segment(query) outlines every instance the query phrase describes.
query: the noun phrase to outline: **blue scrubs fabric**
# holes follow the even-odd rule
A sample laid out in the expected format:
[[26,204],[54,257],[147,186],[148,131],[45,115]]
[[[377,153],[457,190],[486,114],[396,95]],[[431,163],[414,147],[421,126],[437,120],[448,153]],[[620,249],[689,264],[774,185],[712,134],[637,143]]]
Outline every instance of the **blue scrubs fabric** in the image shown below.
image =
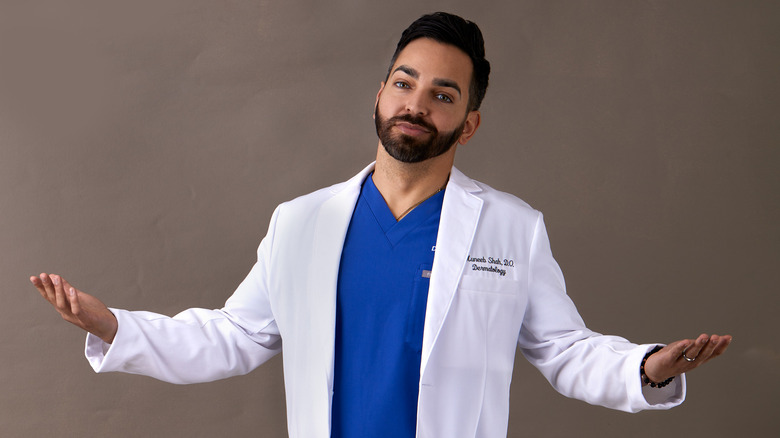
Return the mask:
[[418,392],[423,330],[429,282],[444,192],[439,192],[415,208],[399,221],[395,219],[383,198],[373,183],[371,174],[365,181],[348,229],[341,259],[338,282],[335,349],[335,370],[331,436],[335,438],[415,437]]

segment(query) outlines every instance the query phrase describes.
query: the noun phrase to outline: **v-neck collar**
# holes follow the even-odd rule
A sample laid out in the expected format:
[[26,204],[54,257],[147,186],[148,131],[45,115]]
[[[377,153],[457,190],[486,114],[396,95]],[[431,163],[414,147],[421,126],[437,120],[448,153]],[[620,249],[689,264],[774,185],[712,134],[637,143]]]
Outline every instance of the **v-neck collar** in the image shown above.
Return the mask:
[[444,195],[444,190],[440,191],[424,201],[413,209],[398,221],[395,218],[383,197],[373,182],[373,171],[365,180],[362,188],[361,195],[365,200],[372,213],[391,244],[395,245],[403,239],[408,233],[434,215],[440,216]]

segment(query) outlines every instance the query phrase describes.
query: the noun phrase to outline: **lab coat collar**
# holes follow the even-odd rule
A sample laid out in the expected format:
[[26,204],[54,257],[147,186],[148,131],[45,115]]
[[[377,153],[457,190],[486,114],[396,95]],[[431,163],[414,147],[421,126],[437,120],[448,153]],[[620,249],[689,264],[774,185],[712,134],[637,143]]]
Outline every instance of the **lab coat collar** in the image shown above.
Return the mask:
[[[453,189],[454,191],[470,193],[476,193],[482,190],[475,181],[468,177],[456,168],[452,167],[449,179],[447,186],[447,190]],[[372,162],[357,174],[344,183],[335,185],[330,188],[331,192],[335,194],[345,190],[353,191],[360,188],[364,180],[370,173],[374,171],[376,162]]]

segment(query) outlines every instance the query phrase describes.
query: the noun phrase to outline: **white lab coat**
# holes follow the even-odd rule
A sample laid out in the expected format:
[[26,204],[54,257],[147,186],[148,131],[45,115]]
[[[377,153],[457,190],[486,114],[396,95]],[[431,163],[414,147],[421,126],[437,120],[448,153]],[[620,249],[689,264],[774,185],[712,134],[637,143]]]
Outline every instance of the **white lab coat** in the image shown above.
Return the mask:
[[[444,437],[506,437],[509,409],[509,389],[517,346],[560,393],[592,403],[631,412],[646,409],[667,409],[682,402],[685,393],[684,376],[665,389],[642,389],[639,374],[640,359],[653,346],[632,344],[621,338],[589,332],[565,291],[563,277],[551,253],[541,213],[515,197],[472,180],[453,168],[445,193],[426,309],[419,392],[417,436],[421,438]],[[174,383],[204,382],[247,373],[282,350],[290,437],[329,438],[333,379],[337,276],[343,243],[362,182],[373,168],[371,164],[353,179],[279,205],[273,214],[267,234],[258,248],[258,262],[221,310],[190,309],[172,318],[147,312],[132,312],[112,308],[120,325],[111,347],[92,335],[87,338],[86,355],[97,372],[120,371],[141,374]]]

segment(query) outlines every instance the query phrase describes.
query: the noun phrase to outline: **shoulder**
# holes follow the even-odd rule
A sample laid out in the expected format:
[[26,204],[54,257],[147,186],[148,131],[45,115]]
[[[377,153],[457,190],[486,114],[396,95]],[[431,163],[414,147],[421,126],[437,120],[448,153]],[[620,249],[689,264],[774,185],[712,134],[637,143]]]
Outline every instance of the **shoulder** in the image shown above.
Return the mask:
[[276,210],[292,211],[299,213],[309,212],[318,208],[333,198],[343,196],[352,197],[356,197],[364,180],[373,168],[373,163],[354,176],[346,181],[335,184],[295,198],[279,205]]
[[347,182],[343,182],[322,188],[310,193],[303,195],[297,197],[281,204],[280,207],[289,208],[308,208],[322,203],[333,197],[336,194],[343,190]]
[[501,213],[515,216],[518,215],[527,216],[535,218],[542,214],[522,199],[512,194],[494,188],[487,184],[468,177],[453,167],[452,178],[458,186],[475,197],[481,200],[483,204],[482,208],[484,213]]
[[339,229],[348,225],[363,182],[374,165],[369,165],[362,171],[347,181],[329,186],[280,204],[274,212],[269,230],[275,235],[283,234],[294,240],[302,239],[304,234],[314,232],[318,226],[330,229]]
[[522,199],[513,194],[498,190],[484,183],[477,181],[474,182],[483,190],[480,193],[480,197],[486,201],[507,208],[525,211],[538,211]]

